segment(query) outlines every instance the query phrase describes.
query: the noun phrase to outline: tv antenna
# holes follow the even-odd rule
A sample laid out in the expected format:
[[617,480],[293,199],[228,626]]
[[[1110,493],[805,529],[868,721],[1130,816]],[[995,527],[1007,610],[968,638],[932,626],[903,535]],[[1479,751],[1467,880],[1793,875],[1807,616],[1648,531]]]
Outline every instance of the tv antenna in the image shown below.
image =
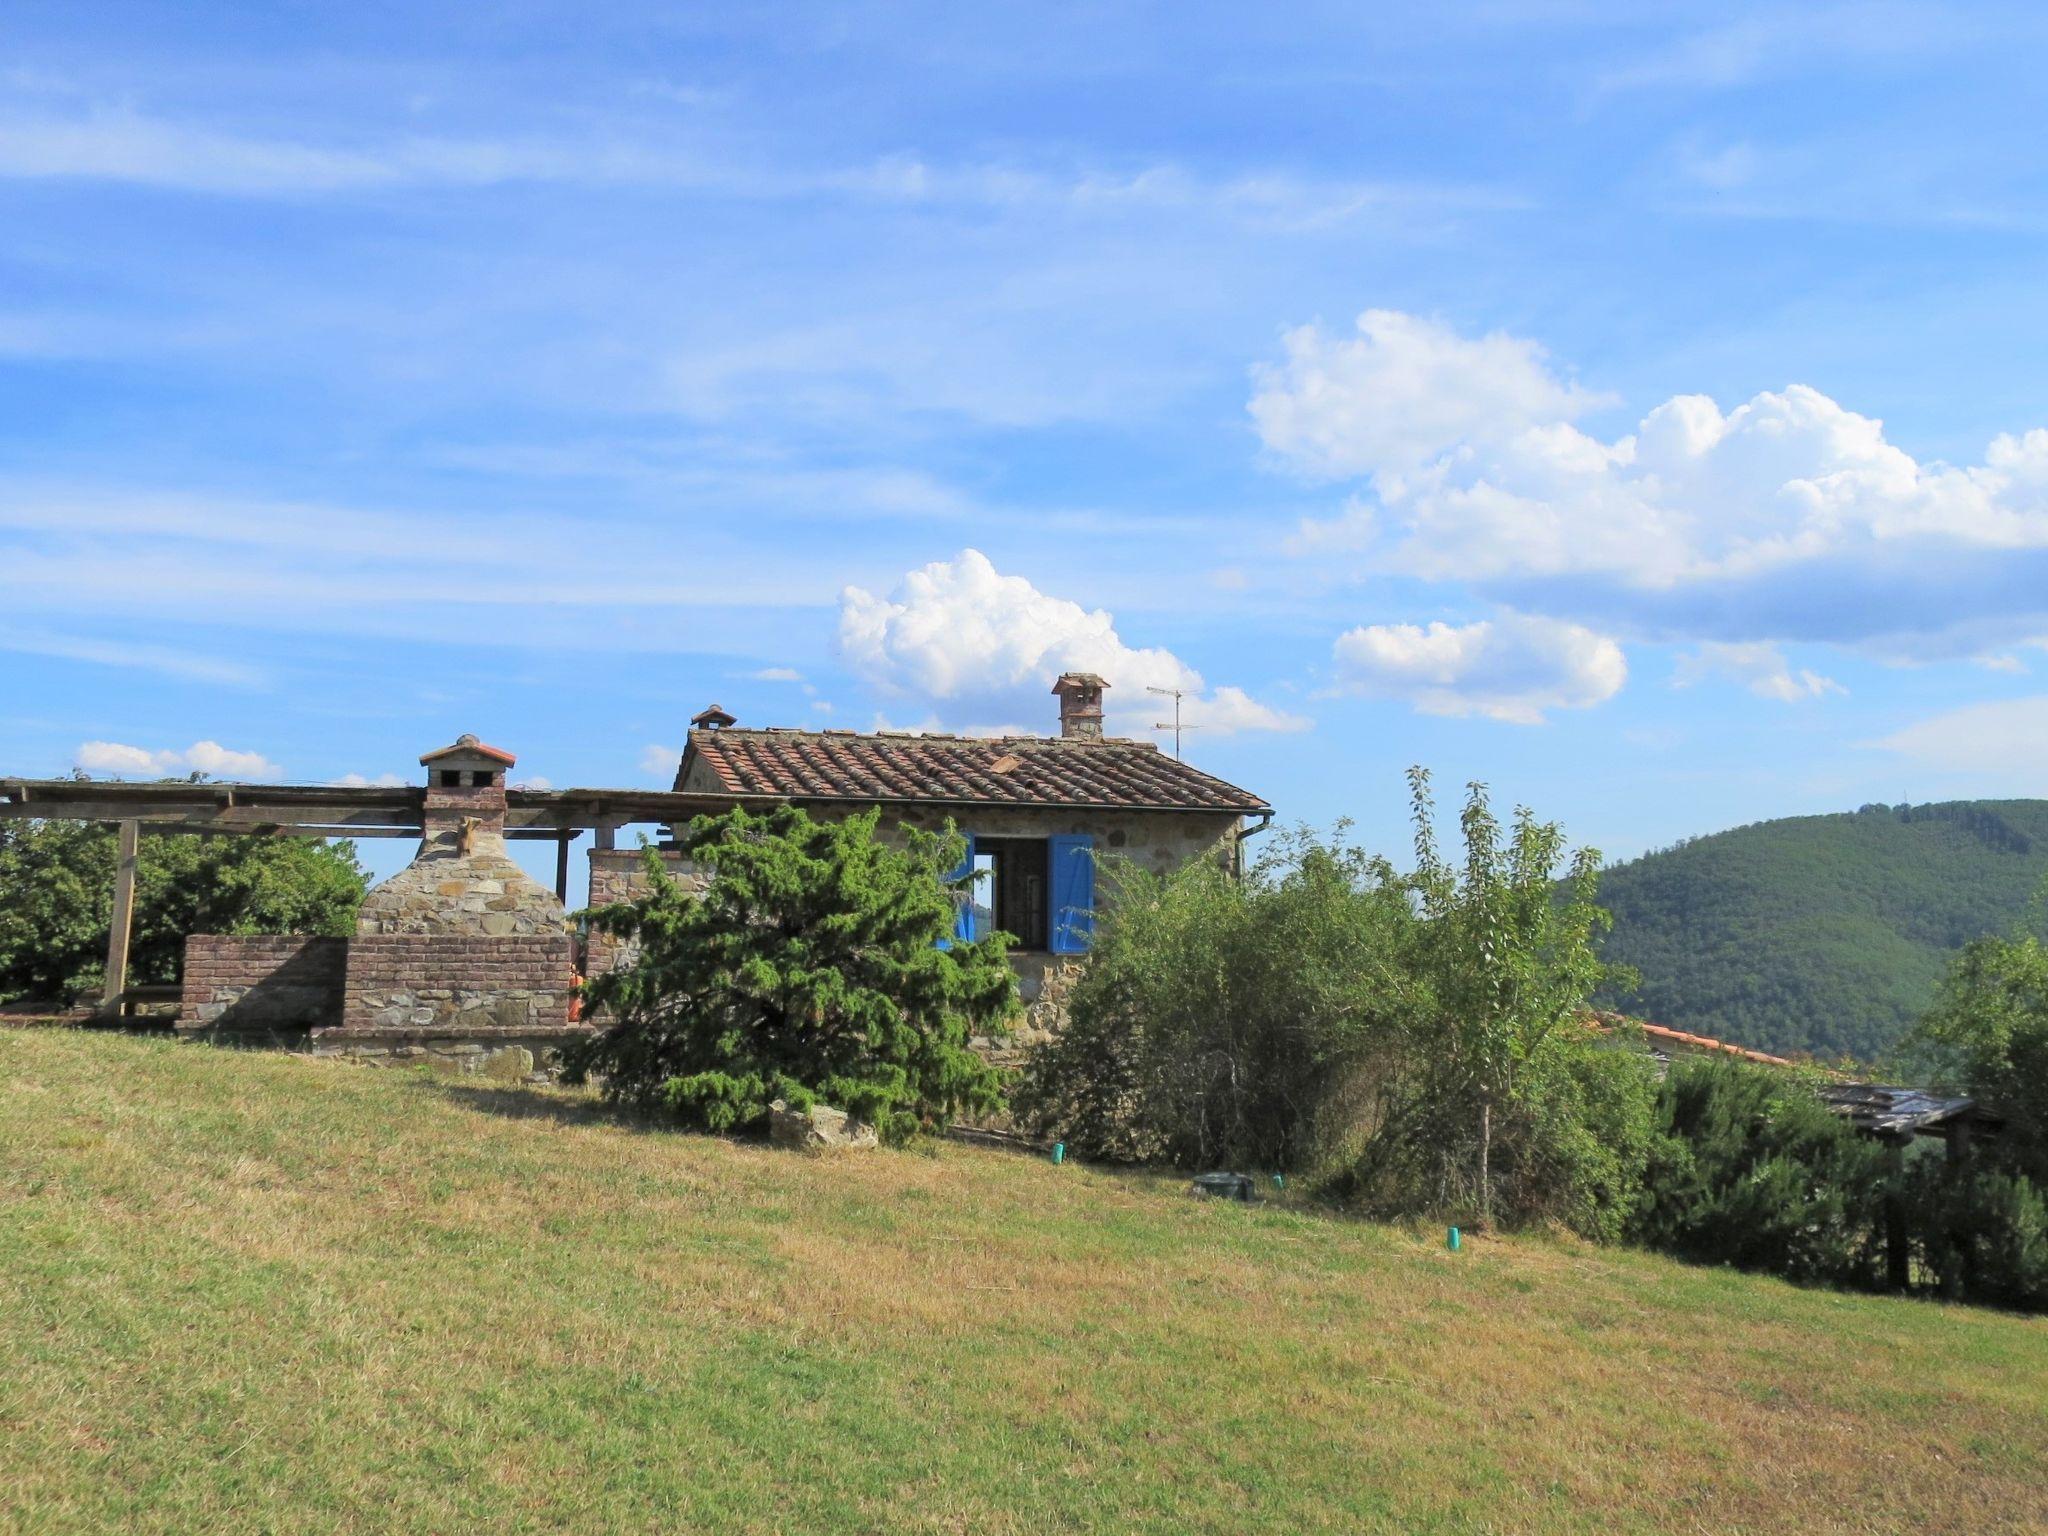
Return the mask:
[[1174,735],[1176,761],[1182,758],[1182,732],[1201,729],[1198,725],[1182,723],[1182,701],[1186,693],[1182,689],[1148,686],[1147,691],[1154,694],[1171,697],[1174,702],[1174,720],[1170,723],[1155,723],[1153,728],[1157,731],[1172,731]]

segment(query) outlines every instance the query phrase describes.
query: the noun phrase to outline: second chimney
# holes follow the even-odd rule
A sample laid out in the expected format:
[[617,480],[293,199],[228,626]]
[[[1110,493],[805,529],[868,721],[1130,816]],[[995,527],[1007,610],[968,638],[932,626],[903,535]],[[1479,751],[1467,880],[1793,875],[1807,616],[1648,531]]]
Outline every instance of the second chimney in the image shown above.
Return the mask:
[[1108,685],[1099,675],[1088,673],[1065,673],[1058,678],[1051,690],[1060,697],[1061,737],[1068,740],[1101,740],[1103,736],[1102,692]]

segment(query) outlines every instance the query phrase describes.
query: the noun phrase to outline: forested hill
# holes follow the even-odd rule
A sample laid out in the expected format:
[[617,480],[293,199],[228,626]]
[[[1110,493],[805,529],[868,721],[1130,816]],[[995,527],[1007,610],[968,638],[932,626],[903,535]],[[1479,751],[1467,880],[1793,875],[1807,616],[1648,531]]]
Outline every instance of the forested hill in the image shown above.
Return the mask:
[[2011,800],[1866,807],[1858,812],[1768,821],[1700,838],[1611,867],[1602,876],[1601,901],[1616,917],[1605,955],[1643,973],[1638,992],[1605,1000],[1654,1021],[1764,1049],[1875,1058],[1930,1004],[1953,951],[1974,937],[2007,929],[2022,915],[2048,872],[2048,800]]

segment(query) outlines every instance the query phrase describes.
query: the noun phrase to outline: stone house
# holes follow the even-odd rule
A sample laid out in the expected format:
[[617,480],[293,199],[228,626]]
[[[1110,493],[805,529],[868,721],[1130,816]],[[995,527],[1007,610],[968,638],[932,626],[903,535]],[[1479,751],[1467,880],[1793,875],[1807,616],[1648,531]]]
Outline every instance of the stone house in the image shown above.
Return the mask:
[[[747,729],[715,705],[694,717],[673,789],[706,812],[789,803],[825,819],[881,807],[883,836],[911,827],[939,830],[949,823],[968,838],[968,858],[956,875],[974,874],[973,898],[961,908],[958,932],[966,939],[996,929],[1010,934],[1027,1019],[1011,1046],[1018,1053],[1058,1025],[1066,993],[1092,942],[1097,855],[1114,854],[1161,874],[1205,856],[1236,869],[1243,840],[1274,815],[1267,801],[1160,751],[1153,743],[1104,737],[1102,719],[1103,678],[1074,672],[1058,679],[1060,735],[986,738],[890,731]],[[601,849],[591,854],[591,904],[627,899],[644,879],[644,852]],[[620,963],[618,951],[597,941],[587,960],[593,974]],[[660,851],[675,877],[694,874],[670,846]]]

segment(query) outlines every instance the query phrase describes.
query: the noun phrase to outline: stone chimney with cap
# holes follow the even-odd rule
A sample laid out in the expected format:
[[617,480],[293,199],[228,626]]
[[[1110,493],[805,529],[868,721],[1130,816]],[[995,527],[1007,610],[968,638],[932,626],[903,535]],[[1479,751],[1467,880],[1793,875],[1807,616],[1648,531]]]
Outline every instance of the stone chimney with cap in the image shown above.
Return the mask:
[[1065,740],[1096,741],[1103,739],[1103,719],[1102,692],[1108,685],[1098,674],[1070,672],[1060,675],[1051,690],[1060,698],[1061,738]]
[[566,932],[566,913],[554,893],[530,878],[510,857],[504,839],[507,807],[506,775],[517,759],[467,733],[452,744],[420,757],[428,776],[423,801],[423,839],[412,864],[368,894],[358,916],[358,934],[451,933],[489,937]]

